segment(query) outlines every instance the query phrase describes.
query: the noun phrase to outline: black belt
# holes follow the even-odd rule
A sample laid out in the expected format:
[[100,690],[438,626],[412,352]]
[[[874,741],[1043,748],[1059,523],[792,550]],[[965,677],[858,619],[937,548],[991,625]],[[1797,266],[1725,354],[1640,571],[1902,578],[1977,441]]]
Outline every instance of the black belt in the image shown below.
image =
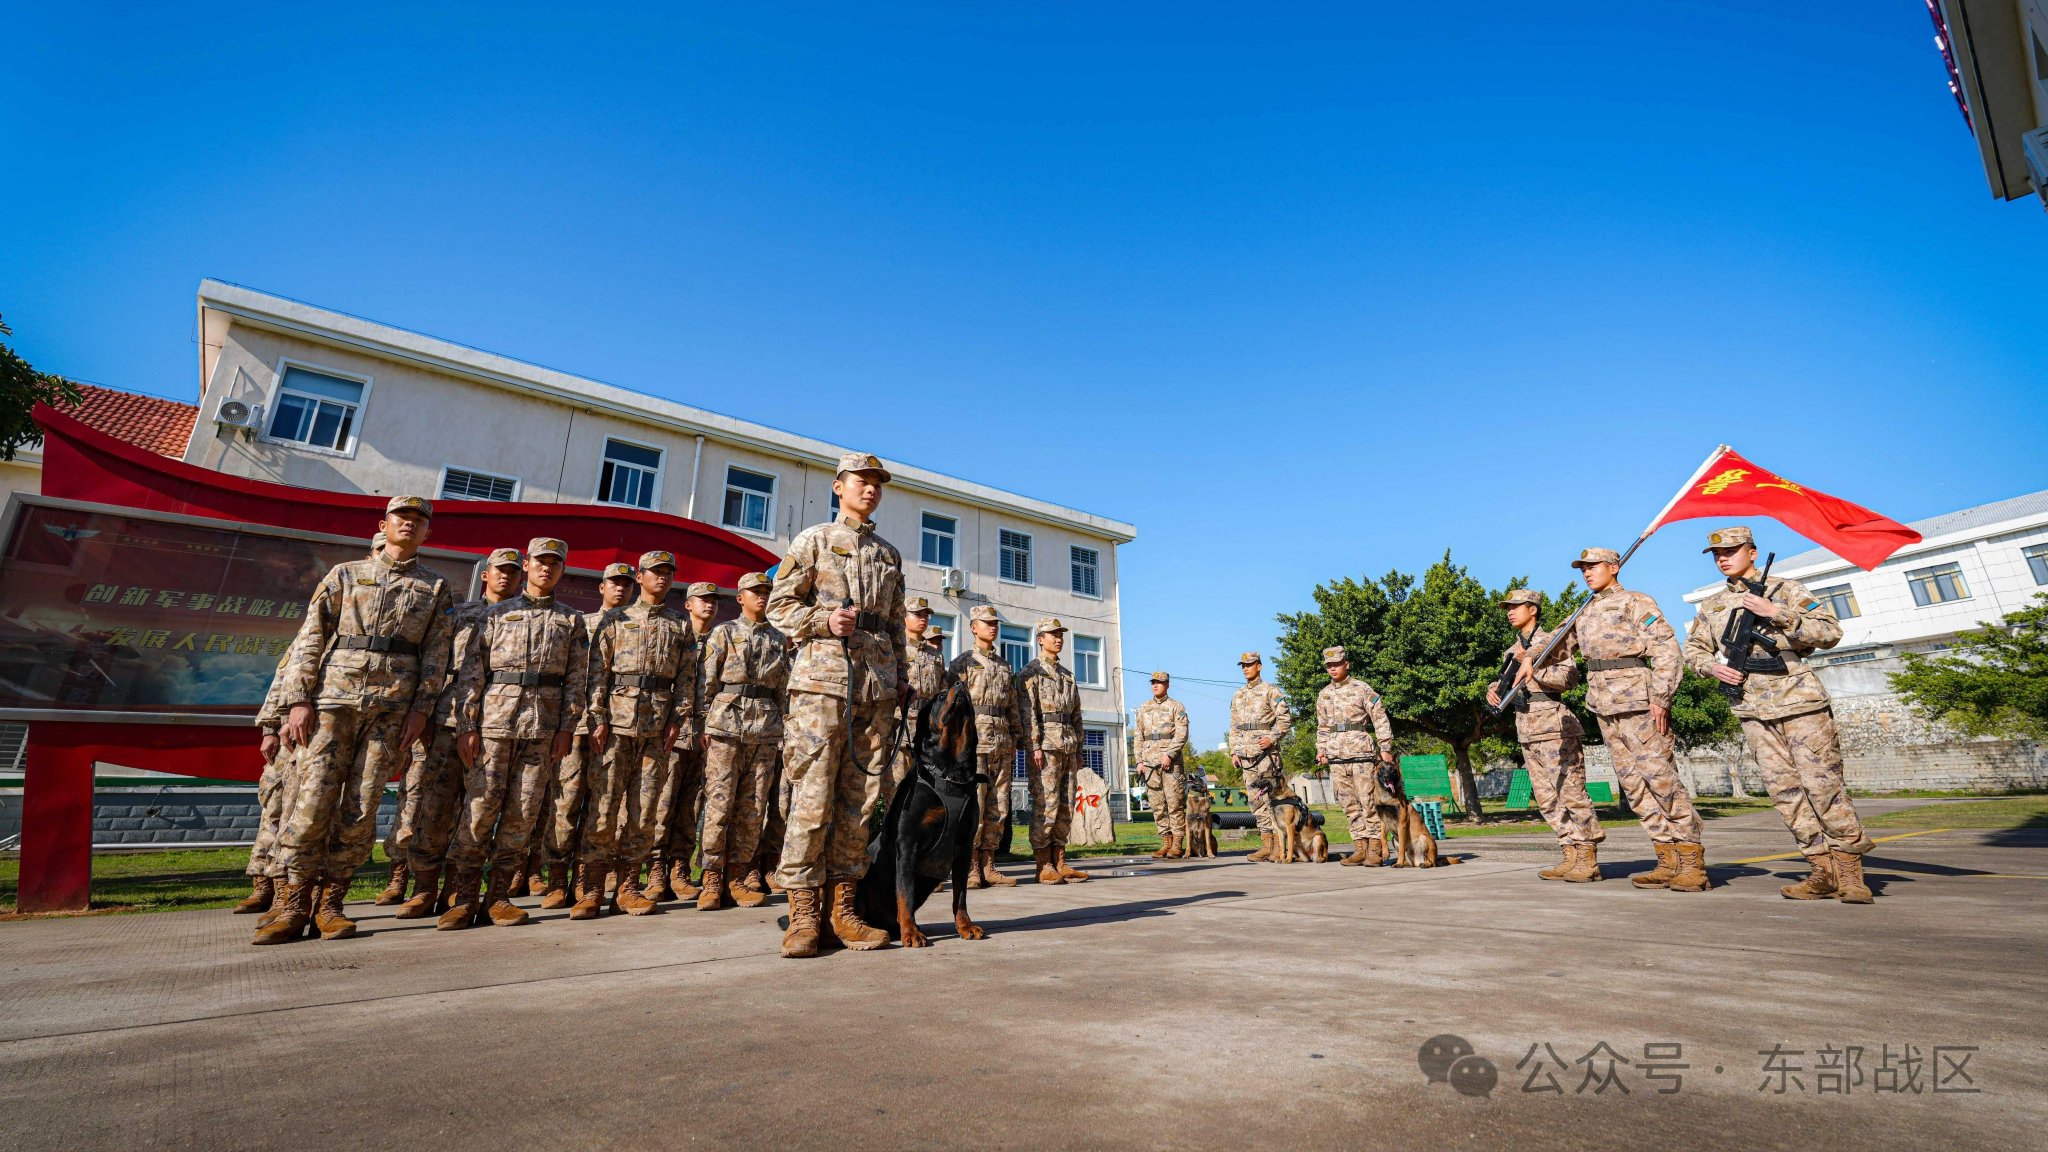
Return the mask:
[[1236,731],[1246,731],[1269,732],[1274,731],[1270,725],[1258,724],[1239,724],[1233,726]]
[[510,684],[525,687],[562,687],[565,681],[563,674],[554,674],[535,672],[519,672],[493,671],[490,676],[490,684]]
[[858,611],[856,615],[855,626],[857,630],[878,633],[884,631],[885,625],[885,620],[882,614],[870,611]]
[[1559,698],[1551,693],[1532,690],[1525,690],[1523,699],[1530,702],[1554,702]]
[[1170,739],[1175,735],[1171,730],[1159,732],[1139,732],[1139,738],[1143,740],[1152,741]]
[[1011,714],[1010,710],[997,705],[977,705],[972,706],[975,714],[1000,718],[1008,718]]
[[715,695],[714,699],[731,699],[737,697],[753,699],[773,699],[777,695],[774,691],[763,686],[748,684],[744,685],[723,687]]
[[646,674],[616,674],[611,677],[612,687],[656,688],[666,686],[673,683],[673,679]]
[[1373,731],[1372,726],[1365,724],[1338,723],[1330,726],[1329,730],[1334,733],[1339,733],[1355,731]]
[[400,637],[381,637],[349,635],[337,637],[333,648],[341,650],[361,650],[410,656],[418,656],[420,647],[415,643]]
[[1781,656],[1774,655],[1752,654],[1742,667],[1746,675],[1789,675],[1790,669]]
[[1586,665],[1587,672],[1596,672],[1649,667],[1648,661],[1640,656],[1610,659],[1588,659]]

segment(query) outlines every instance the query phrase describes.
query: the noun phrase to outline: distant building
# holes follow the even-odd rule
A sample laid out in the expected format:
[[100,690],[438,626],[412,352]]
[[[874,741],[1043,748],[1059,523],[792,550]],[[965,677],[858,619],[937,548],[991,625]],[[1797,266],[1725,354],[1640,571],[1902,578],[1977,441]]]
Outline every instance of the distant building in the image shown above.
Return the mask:
[[2033,191],[2048,202],[2048,0],[1926,0],[1936,31],[1936,42],[1949,69],[1950,87],[1977,142],[1991,192],[2000,199],[2018,199]]

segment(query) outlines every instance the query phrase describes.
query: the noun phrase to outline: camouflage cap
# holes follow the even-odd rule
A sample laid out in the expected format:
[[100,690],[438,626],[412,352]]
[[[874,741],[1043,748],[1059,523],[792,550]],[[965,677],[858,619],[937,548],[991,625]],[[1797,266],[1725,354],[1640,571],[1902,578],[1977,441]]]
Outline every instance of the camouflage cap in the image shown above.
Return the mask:
[[836,475],[841,475],[851,472],[863,472],[877,474],[884,483],[890,482],[892,476],[877,457],[871,454],[850,452],[842,455],[839,459]]
[[370,541],[370,546],[372,551],[380,550],[387,544],[387,535],[381,530],[374,533]]
[[1734,526],[1711,532],[1708,537],[1708,546],[1701,551],[1706,553],[1721,549],[1734,548],[1746,545],[1753,545],[1754,541],[1751,529],[1746,526]]
[[743,591],[772,588],[773,581],[763,573],[757,572],[752,572],[744,575],[739,579],[736,586],[739,591]]
[[486,566],[490,568],[512,567],[517,568],[523,564],[520,552],[513,548],[500,548],[492,551],[486,559]]
[[1325,666],[1349,662],[1345,648],[1341,646],[1332,646],[1324,649],[1322,655]]
[[1151,675],[1150,680],[1154,683],[1170,683],[1170,674],[1163,670],[1155,670]]
[[1256,652],[1248,652],[1241,653],[1238,663],[1240,667],[1245,666],[1262,663],[1262,657]]
[[1058,618],[1049,616],[1038,619],[1034,628],[1034,636],[1050,633],[1064,633],[1068,631],[1066,627]]
[[537,537],[530,540],[527,549],[528,557],[553,556],[566,562],[568,550],[566,543],[559,539],[548,537]]
[[636,574],[633,566],[622,562],[615,562],[605,566],[600,579],[607,580],[618,578],[632,579]]
[[714,583],[707,581],[701,581],[690,584],[686,591],[686,597],[699,597],[707,599],[718,599],[720,595],[719,587]]
[[905,599],[905,614],[918,613],[924,613],[928,614],[931,610],[928,598],[921,596],[912,596]]
[[926,642],[935,644],[945,638],[945,632],[942,627],[934,626],[927,631],[926,636]]
[[399,495],[391,498],[387,503],[385,511],[387,515],[402,511],[412,511],[430,520],[434,514],[431,502],[423,497],[412,495]]
[[663,566],[673,569],[676,565],[675,559],[672,553],[664,550],[653,550],[642,553],[637,563],[639,568],[645,570]]
[[970,612],[970,620],[1000,623],[1000,615],[998,611],[993,605],[981,604],[972,608]]
[[1619,563],[1620,558],[1618,553],[1612,549],[1599,547],[1590,547],[1583,550],[1570,566],[1581,569],[1596,563]]
[[1510,591],[1498,602],[1500,606],[1506,607],[1518,604],[1525,604],[1539,607],[1543,599],[1543,594],[1537,590],[1524,588]]

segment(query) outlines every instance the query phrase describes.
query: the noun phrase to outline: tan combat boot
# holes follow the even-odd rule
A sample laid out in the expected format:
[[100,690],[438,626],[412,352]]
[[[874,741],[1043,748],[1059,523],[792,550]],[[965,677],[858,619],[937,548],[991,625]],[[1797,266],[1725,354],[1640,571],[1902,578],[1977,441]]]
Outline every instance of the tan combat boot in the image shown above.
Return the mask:
[[1185,857],[1181,844],[1181,838],[1176,834],[1169,833],[1166,839],[1164,859],[1180,859]]
[[766,864],[763,868],[763,880],[766,890],[771,893],[777,893],[785,891],[777,875],[777,866],[773,864]]
[[593,868],[588,861],[579,864],[576,873],[577,900],[570,910],[569,920],[591,920],[599,918],[603,910],[607,872],[602,868]]
[[1799,900],[1821,900],[1835,897],[1839,890],[1836,880],[1831,853],[1824,852],[1804,857],[1810,868],[1809,875],[1797,883],[1781,887],[1781,894],[1784,898]]
[[571,901],[569,886],[569,867],[567,862],[550,864],[547,869],[547,879],[539,906],[545,910],[554,910],[568,906]]
[[656,911],[656,904],[646,896],[637,873],[639,869],[633,865],[620,868],[618,887],[613,899],[613,909],[634,916],[643,916]]
[[1557,877],[1565,882],[1580,883],[1600,881],[1604,878],[1597,865],[1597,845],[1589,842],[1568,845],[1567,850],[1572,858],[1572,866]]
[[978,849],[973,849],[971,857],[967,888],[972,889],[985,889],[988,885],[984,869],[988,866],[990,854]]
[[357,925],[342,913],[349,882],[348,876],[326,878],[313,909],[313,922],[323,940],[345,939],[356,935]]
[[1677,844],[1653,843],[1658,863],[1652,871],[1631,876],[1630,883],[1639,888],[1667,888],[1672,878],[1679,873]]
[[275,885],[270,877],[263,875],[252,877],[252,893],[233,908],[233,914],[260,914],[268,911],[275,899]]
[[437,914],[446,912],[450,906],[455,892],[455,885],[456,877],[455,870],[444,865],[441,878],[441,887],[436,901],[435,910]]
[[1260,832],[1261,848],[1250,853],[1247,858],[1249,862],[1261,862],[1271,860],[1275,846],[1275,837],[1272,833]]
[[1069,866],[1066,862],[1066,849],[1064,845],[1054,846],[1053,853],[1053,862],[1062,878],[1069,883],[1087,882],[1090,878],[1087,873]]
[[1061,873],[1052,863],[1050,849],[1035,849],[1034,854],[1037,865],[1037,880],[1039,884],[1060,884],[1065,882]]
[[526,894],[529,884],[527,867],[521,863],[512,874],[509,881],[510,886],[508,890],[511,894]]
[[981,874],[983,880],[990,887],[1016,887],[1018,881],[998,871],[996,863],[997,855],[995,851],[990,850],[982,853],[984,864]]
[[1558,880],[1577,867],[1577,844],[1561,844],[1562,858],[1559,863],[1539,871],[1539,878],[1545,880]]
[[490,894],[484,901],[485,914],[494,926],[517,926],[528,922],[528,914],[513,903],[513,896],[522,890],[514,884],[515,875],[508,869],[493,870],[491,877]]
[[1170,841],[1170,834],[1161,831],[1161,844],[1159,848],[1149,854],[1150,859],[1164,859],[1169,851]]
[[867,924],[858,916],[855,905],[857,882],[851,879],[839,878],[830,880],[830,922],[832,933],[844,947],[857,951],[874,950],[885,946],[889,939],[888,932]]
[[1862,855],[1838,850],[1830,851],[1840,903],[1867,904],[1873,903],[1874,897],[1864,877]]
[[734,905],[745,908],[759,907],[767,903],[768,897],[765,889],[762,885],[758,868],[750,871],[740,882],[730,887],[728,894]]
[[781,953],[784,958],[813,958],[820,953],[820,890],[816,888],[788,888],[789,908],[788,923],[782,943]]
[[695,899],[700,893],[700,886],[691,881],[689,859],[686,857],[669,865],[665,873],[667,887],[679,901]]
[[414,893],[394,914],[393,919],[408,920],[424,918],[435,913],[440,882],[440,869],[428,870],[423,869],[414,875]]
[[1669,890],[1687,892],[1707,891],[1712,887],[1710,878],[1705,870],[1703,844],[1681,844],[1674,845],[1679,861],[1679,870],[1669,882]]
[[409,870],[408,863],[401,861],[393,864],[388,884],[372,902],[377,906],[391,906],[399,904],[405,900]]
[[1366,856],[1365,865],[1373,867],[1383,867],[1387,854],[1387,846],[1383,836],[1368,837],[1365,850]]
[[727,906],[723,868],[706,867],[702,874],[700,891],[695,905],[699,911],[711,911]]
[[765,895],[767,892],[762,869],[757,862],[748,868],[745,874],[740,878],[735,887],[749,890]]
[[457,867],[449,870],[451,887],[448,898],[448,906],[438,919],[437,930],[457,930],[472,927],[480,906],[481,870]]
[[547,866],[537,852],[525,872],[525,884],[514,887],[513,895],[523,894],[534,897],[543,896],[548,891]]
[[658,903],[673,895],[678,899],[685,899],[680,892],[674,892],[669,883],[669,869],[659,860],[651,860],[648,867],[646,881],[641,890],[644,897],[652,903]]
[[259,926],[251,943],[257,945],[281,944],[297,939],[311,919],[313,884],[292,884],[288,881],[277,895],[274,904],[275,917]]
[[1354,842],[1353,852],[1339,859],[1340,866],[1360,866],[1367,863],[1368,843],[1364,838]]

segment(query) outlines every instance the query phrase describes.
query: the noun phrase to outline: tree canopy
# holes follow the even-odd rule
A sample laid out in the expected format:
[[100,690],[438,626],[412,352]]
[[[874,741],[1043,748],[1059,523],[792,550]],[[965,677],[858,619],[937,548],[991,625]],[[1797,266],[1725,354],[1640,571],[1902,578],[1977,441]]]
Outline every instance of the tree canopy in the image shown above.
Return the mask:
[[[20,448],[41,442],[42,432],[30,414],[38,402],[61,406],[75,406],[83,399],[77,386],[62,377],[35,369],[5,342],[0,342],[0,460],[12,460]],[[0,336],[12,335],[11,329],[0,319]]]
[[2048,739],[2048,594],[2041,594],[2027,607],[2005,615],[2000,624],[1961,633],[1950,656],[1903,654],[1904,670],[1890,676],[1893,689],[1931,718],[1942,720],[1971,735],[2041,740]]

